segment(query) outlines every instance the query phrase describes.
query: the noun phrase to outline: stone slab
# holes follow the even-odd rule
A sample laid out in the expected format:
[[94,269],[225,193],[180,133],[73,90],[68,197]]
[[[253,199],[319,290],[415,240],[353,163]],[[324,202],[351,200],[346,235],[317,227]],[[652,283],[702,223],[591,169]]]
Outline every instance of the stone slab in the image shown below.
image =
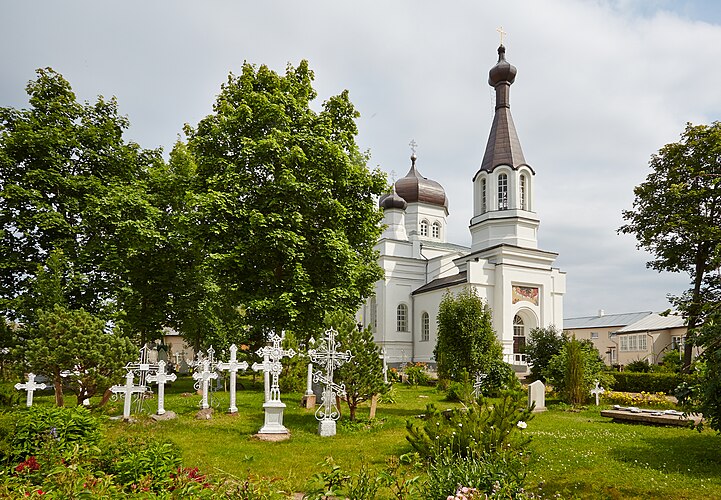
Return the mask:
[[667,414],[662,411],[644,410],[637,412],[625,410],[601,410],[601,416],[611,418],[615,421],[637,422],[640,423],[656,425],[687,426],[691,423],[698,424],[702,421],[702,416],[698,415],[690,415],[685,417],[681,415]]
[[275,442],[284,441],[290,439],[290,432],[286,431],[285,433],[274,433],[270,434],[264,433],[259,433],[254,435],[253,438],[262,441],[271,442]]
[[308,409],[312,409],[315,408],[316,404],[316,395],[314,394],[308,394],[303,396],[301,403],[301,407]]
[[160,415],[156,413],[149,417],[155,421],[162,421],[171,420],[177,418],[177,416],[175,412],[171,411],[164,411],[166,412]]

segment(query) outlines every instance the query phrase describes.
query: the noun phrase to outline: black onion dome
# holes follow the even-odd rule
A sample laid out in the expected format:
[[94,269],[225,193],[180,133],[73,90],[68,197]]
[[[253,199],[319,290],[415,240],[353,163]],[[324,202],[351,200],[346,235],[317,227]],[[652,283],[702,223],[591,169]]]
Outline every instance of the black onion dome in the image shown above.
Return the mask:
[[411,168],[405,177],[398,180],[395,184],[395,189],[398,195],[400,196],[408,203],[420,202],[443,207],[448,209],[448,201],[443,187],[437,182],[422,176],[416,169],[415,164],[417,158],[414,153],[411,157],[412,163]]
[[379,203],[379,207],[385,210],[392,209],[399,209],[404,210],[407,208],[407,204],[406,200],[399,196],[396,192],[394,187],[392,193],[387,193],[381,196]]
[[497,64],[489,70],[489,85],[494,87],[502,82],[507,82],[511,85],[514,81],[517,73],[517,68],[505,60],[505,47],[501,44],[498,49],[498,54],[499,56]]

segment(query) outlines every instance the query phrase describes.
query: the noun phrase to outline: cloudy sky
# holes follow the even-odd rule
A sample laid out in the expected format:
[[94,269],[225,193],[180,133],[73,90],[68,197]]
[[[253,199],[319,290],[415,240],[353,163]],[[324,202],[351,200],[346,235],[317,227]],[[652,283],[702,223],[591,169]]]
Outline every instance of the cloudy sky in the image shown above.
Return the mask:
[[519,71],[511,92],[512,111],[527,162],[536,170],[536,202],[541,221],[539,244],[542,249],[560,253],[556,265],[567,273],[566,318],[605,313],[667,309],[666,294],[679,292],[687,286],[687,276],[661,274],[644,268],[648,256],[636,250],[634,238],[616,235],[623,209],[631,208],[633,189],[648,173],[648,158],[666,143],[677,141],[686,122],[709,123],[721,117],[721,3],[714,0],[514,0],[492,1],[369,0],[352,2],[339,0],[191,1],[186,0],[58,1],[0,0],[3,40],[0,46],[0,106],[28,107],[25,86],[36,68],[50,66],[67,78],[81,101],[114,95],[132,124],[127,137],[147,148],[170,149],[186,123],[194,124],[210,112],[214,98],[229,72],[238,73],[244,60],[280,71],[306,58],[314,70],[319,103],[347,88],[360,114],[358,143],[372,154],[371,164],[401,177],[410,168],[408,141],[416,140],[419,171],[444,185],[450,201],[449,241],[470,245],[468,225],[472,209],[471,179],[480,164],[492,119],[493,95],[487,83],[488,71],[497,60],[498,26],[504,27],[507,58]]

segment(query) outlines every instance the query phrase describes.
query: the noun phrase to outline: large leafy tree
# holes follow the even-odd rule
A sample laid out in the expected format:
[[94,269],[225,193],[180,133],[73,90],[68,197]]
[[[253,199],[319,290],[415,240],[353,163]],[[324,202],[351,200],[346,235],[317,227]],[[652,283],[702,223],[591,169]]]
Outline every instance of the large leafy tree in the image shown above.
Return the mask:
[[695,328],[703,322],[705,305],[718,298],[719,290],[718,270],[721,265],[721,122],[715,122],[710,125],[687,125],[679,142],[666,145],[650,159],[651,172],[643,183],[634,189],[635,197],[632,209],[622,212],[627,223],[618,231],[636,236],[639,246],[652,254],[653,258],[647,265],[659,271],[686,272],[691,278],[690,289],[682,296],[674,299],[687,318],[688,330],[684,356],[685,366],[690,365]]
[[567,337],[562,334],[554,325],[548,327],[542,328],[541,327],[532,329],[529,335],[528,341],[525,347],[525,352],[528,362],[531,366],[531,375],[533,379],[538,380],[546,381],[545,377],[543,373],[553,356],[559,354],[563,347],[568,341]]
[[443,379],[462,380],[465,373],[472,375],[479,373],[492,374],[498,371],[498,367],[503,365],[502,346],[493,329],[492,324],[491,309],[481,300],[474,288],[466,287],[455,296],[450,290],[444,296],[440,304],[437,320],[438,326],[437,344],[434,351],[439,377]]
[[[30,109],[0,108],[0,282],[0,308],[10,317],[19,319],[25,324],[35,323],[37,308],[30,307],[29,288],[39,266],[44,266],[52,251],[61,250],[77,279],[62,290],[63,300],[70,309],[83,308],[92,312],[113,308],[124,313],[122,319],[144,337],[158,333],[167,309],[167,277],[173,270],[164,261],[167,234],[161,223],[167,212],[164,205],[156,202],[165,194],[157,191],[153,171],[165,168],[159,151],[142,149],[136,144],[125,140],[122,135],[130,123],[118,114],[117,100],[100,97],[94,102],[79,103],[69,84],[61,75],[49,68],[37,70],[37,78],[27,85]],[[158,278],[158,270],[166,271],[165,280]]]
[[310,108],[316,94],[312,86],[313,74],[304,60],[295,68],[290,65],[282,76],[263,66],[244,64],[240,75],[230,75],[220,91],[212,112],[194,128],[187,127],[188,150],[196,169],[188,227],[193,231],[194,251],[207,284],[198,294],[213,293],[220,318],[243,305],[256,342],[269,330],[291,329],[304,337],[321,328],[326,310],[354,311],[382,275],[373,247],[380,233],[381,215],[373,198],[385,189],[385,177],[378,171],[370,171],[355,142],[357,114],[346,91],[325,101],[318,112]]

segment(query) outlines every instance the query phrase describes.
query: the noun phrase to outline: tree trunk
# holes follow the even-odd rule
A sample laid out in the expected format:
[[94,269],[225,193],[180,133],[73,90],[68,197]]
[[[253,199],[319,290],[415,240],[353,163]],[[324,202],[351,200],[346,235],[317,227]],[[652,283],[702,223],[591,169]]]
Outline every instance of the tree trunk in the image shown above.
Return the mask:
[[59,371],[53,375],[53,381],[55,393],[55,401],[57,406],[60,407],[64,406],[64,401],[62,380]]
[[693,341],[694,329],[698,326],[701,313],[701,289],[705,275],[706,265],[709,255],[706,244],[701,244],[698,249],[696,255],[694,283],[691,300],[691,303],[688,308],[688,318],[687,331],[684,342],[684,357],[682,371],[687,374],[692,363]]
[[107,403],[112,396],[113,394],[110,388],[106,389],[100,402],[97,407],[101,407],[103,406]]

